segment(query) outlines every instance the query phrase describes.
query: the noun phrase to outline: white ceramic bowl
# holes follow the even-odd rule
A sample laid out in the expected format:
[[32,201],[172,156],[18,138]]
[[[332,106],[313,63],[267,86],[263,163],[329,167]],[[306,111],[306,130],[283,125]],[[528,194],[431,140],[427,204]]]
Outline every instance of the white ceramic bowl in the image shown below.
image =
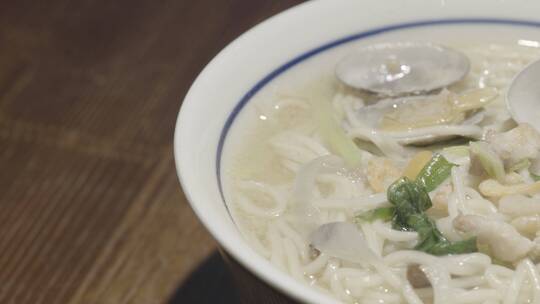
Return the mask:
[[[218,166],[222,141],[236,114],[256,91],[267,82],[284,70],[310,56],[315,56],[338,44],[368,36],[373,36],[393,31],[399,35],[399,30],[404,28],[436,26],[442,24],[457,24],[465,26],[469,24],[495,24],[493,38],[502,27],[523,27],[524,35],[539,35],[540,2],[529,0],[473,0],[397,0],[393,1],[365,0],[346,1],[338,0],[308,2],[288,10],[258,25],[238,38],[217,55],[204,69],[193,84],[183,102],[176,128],[174,148],[178,174],[185,193],[198,217],[223,248],[238,261],[257,276],[286,294],[300,301],[312,303],[337,303],[334,299],[324,295],[311,288],[296,281],[273,267],[267,260],[255,253],[240,235],[229,215],[223,201],[218,180]],[[483,41],[489,42],[492,38],[487,34]]]

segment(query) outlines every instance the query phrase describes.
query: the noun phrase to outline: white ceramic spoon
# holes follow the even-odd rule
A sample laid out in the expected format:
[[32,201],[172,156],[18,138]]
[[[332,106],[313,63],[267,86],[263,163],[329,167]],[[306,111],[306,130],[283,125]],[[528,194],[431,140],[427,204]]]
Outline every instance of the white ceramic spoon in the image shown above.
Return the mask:
[[522,70],[513,80],[507,92],[506,98],[507,106],[514,120],[519,123],[528,123],[540,132],[540,60],[539,60],[532,63]]

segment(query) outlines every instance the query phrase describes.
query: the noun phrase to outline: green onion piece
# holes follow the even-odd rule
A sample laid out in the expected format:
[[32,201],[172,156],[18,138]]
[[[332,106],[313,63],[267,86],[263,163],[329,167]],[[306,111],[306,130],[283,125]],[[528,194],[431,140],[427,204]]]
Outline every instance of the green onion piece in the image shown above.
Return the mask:
[[435,255],[460,254],[465,253],[477,252],[476,239],[477,238],[473,237],[462,241],[451,242],[447,241],[442,241],[435,244],[425,252]]
[[483,168],[489,176],[496,179],[500,182],[504,182],[506,174],[504,168],[502,160],[490,148],[487,143],[483,142],[471,142],[470,145],[472,154],[477,157],[481,164]]
[[442,151],[442,152],[446,154],[450,154],[457,157],[464,157],[469,156],[470,151],[468,146],[460,145],[456,146],[453,146],[444,148]]
[[415,231],[419,234],[419,241],[415,249],[436,255],[456,254],[473,252],[477,251],[475,238],[457,242],[451,242],[446,239],[438,229],[434,221],[428,217],[425,211],[432,206],[427,190],[417,182],[413,182],[406,177],[402,177],[392,184],[387,191],[387,196],[389,201],[395,208],[394,217],[392,218],[393,228],[398,230]]
[[451,172],[451,168],[456,165],[450,162],[440,154],[435,154],[428,164],[427,163],[417,176],[416,181],[420,186],[424,187],[427,192],[433,191],[438,186],[442,183],[450,176]]
[[394,215],[395,208],[393,207],[379,207],[359,214],[355,216],[355,220],[358,222],[359,221],[364,221],[371,222],[376,220],[389,221],[391,220]]
[[333,110],[329,100],[319,100],[316,103],[316,108],[315,112],[318,123],[318,130],[323,140],[329,147],[331,151],[343,158],[348,166],[353,167],[357,166],[361,160],[361,151],[355,144],[351,138],[349,138],[333,116]]

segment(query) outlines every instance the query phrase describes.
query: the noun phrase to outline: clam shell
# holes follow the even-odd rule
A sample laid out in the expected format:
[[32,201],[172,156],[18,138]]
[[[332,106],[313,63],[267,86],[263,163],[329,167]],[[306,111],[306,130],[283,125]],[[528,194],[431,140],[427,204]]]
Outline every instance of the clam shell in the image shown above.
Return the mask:
[[479,139],[483,133],[483,129],[478,125],[484,118],[483,106],[495,98],[499,93],[493,88],[474,89],[457,95],[446,90],[437,95],[411,96],[399,98],[390,98],[381,100],[374,104],[360,108],[356,114],[357,120],[366,126],[357,129],[355,135],[360,138],[368,140],[369,134],[374,132],[392,139],[401,144],[426,144],[444,140],[457,136]]
[[397,42],[372,45],[358,49],[353,53],[345,57],[337,64],[335,72],[338,79],[347,85],[351,87],[390,96],[395,96],[412,93],[421,93],[448,86],[462,79],[468,72],[470,68],[469,59],[462,53],[444,46],[430,43],[410,42]]

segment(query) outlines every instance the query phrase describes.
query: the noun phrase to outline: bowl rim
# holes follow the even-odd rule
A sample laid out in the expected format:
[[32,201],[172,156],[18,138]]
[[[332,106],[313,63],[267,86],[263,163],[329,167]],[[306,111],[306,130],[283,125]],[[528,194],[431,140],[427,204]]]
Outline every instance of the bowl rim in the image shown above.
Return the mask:
[[[211,67],[219,60],[238,45],[242,44],[251,35],[256,35],[258,29],[272,23],[278,18],[301,11],[306,7],[315,5],[321,1],[306,2],[288,9],[263,21],[245,32],[222,49],[205,67],[197,77],[185,97],[176,122],[174,142],[174,153],[177,173],[186,197],[192,208],[201,222],[210,233],[227,252],[244,267],[268,284],[296,300],[323,303],[339,303],[338,301],[325,295],[306,285],[299,282],[289,280],[290,276],[280,271],[269,273],[264,272],[259,261],[246,259],[244,254],[233,245],[221,231],[212,226],[203,213],[199,209],[193,194],[190,190],[187,173],[182,168],[183,151],[180,147],[180,131],[183,127],[183,122],[189,114],[189,107],[184,105],[195,102],[192,97],[193,91],[198,90],[197,85]],[[221,198],[225,202],[221,181],[221,157],[228,133],[233,124],[236,117],[253,96],[269,82],[293,66],[310,57],[336,46],[352,41],[386,32],[407,28],[443,24],[465,23],[470,24],[497,24],[540,27],[540,22],[529,20],[505,18],[438,18],[429,20],[425,19],[409,22],[401,22],[365,29],[359,32],[324,43],[317,47],[308,50],[287,61],[268,73],[254,85],[238,100],[234,104],[234,108],[226,116],[226,120],[219,133],[218,147],[215,153],[217,182]],[[263,256],[259,257],[269,264]]]

